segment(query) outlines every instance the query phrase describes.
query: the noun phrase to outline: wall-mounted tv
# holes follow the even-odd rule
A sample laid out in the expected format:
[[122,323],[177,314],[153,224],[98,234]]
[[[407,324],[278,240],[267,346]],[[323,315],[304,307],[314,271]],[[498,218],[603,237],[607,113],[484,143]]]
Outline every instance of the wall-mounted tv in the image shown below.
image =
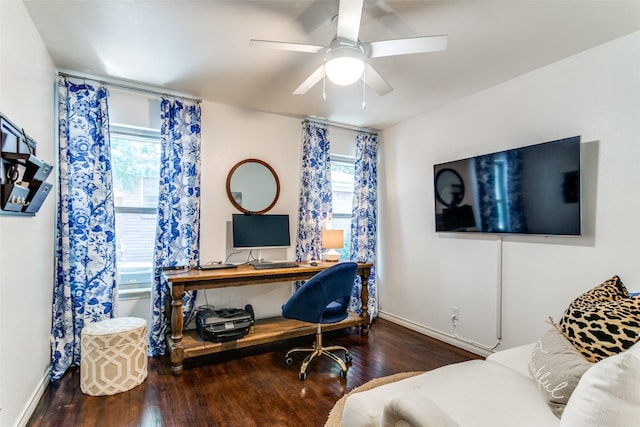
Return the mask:
[[233,247],[237,249],[252,249],[275,248],[290,247],[289,215],[261,214],[232,214],[232,231]]
[[435,226],[437,232],[468,232],[580,236],[581,232],[581,140],[580,136],[563,139],[434,165]]

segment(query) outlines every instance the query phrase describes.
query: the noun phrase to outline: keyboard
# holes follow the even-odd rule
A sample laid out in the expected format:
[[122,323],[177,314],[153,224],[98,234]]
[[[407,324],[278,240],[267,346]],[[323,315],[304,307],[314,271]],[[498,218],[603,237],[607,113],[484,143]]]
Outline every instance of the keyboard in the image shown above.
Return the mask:
[[264,262],[253,264],[254,269],[261,270],[267,269],[288,268],[296,267],[300,266],[297,263],[293,262],[283,261],[285,262]]
[[232,268],[237,268],[237,265],[233,264],[216,263],[214,264],[207,264],[198,266],[198,269],[203,270],[223,269]]

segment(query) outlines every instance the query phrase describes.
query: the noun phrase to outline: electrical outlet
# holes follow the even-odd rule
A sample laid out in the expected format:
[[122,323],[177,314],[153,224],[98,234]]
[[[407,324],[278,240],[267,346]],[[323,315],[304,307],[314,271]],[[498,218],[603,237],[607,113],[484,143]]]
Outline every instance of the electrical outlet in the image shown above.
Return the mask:
[[459,319],[459,308],[456,306],[452,306],[451,309],[451,320],[454,327]]

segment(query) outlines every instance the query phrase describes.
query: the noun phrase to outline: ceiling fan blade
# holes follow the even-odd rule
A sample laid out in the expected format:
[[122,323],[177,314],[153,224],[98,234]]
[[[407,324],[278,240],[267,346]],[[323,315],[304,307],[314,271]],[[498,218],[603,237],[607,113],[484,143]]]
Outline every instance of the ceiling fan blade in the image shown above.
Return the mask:
[[380,10],[383,13],[389,14],[390,13],[394,13],[394,9],[387,3],[387,0],[376,0],[375,3],[376,8]]
[[381,96],[385,95],[393,90],[393,89],[375,69],[371,65],[367,63],[365,66],[364,77],[365,84],[374,90],[377,94]]
[[307,34],[310,34],[324,24],[331,21],[336,14],[335,7],[330,7],[323,1],[312,1],[297,18],[297,19],[301,24]]
[[441,35],[439,36],[430,36],[371,42],[364,44],[365,48],[370,48],[370,52],[369,57],[373,58],[409,54],[433,52],[447,50],[447,35]]
[[337,39],[345,39],[355,43],[358,41],[359,30],[360,28],[363,5],[363,0],[340,0],[337,27]]
[[295,95],[302,95],[307,92],[324,77],[325,73],[324,64],[323,64],[312,73],[293,93]]
[[310,45],[286,42],[273,41],[250,39],[250,46],[266,47],[273,49],[311,53],[316,53],[323,52],[326,48],[323,46]]

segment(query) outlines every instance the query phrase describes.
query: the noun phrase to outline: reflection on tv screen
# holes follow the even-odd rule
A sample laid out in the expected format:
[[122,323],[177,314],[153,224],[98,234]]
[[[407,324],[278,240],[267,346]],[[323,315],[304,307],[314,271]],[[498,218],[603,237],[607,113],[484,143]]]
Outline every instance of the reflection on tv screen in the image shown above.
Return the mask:
[[560,140],[473,157],[435,165],[434,170],[435,213],[436,231],[557,235],[581,235],[581,191],[580,174],[581,138],[577,136]]

